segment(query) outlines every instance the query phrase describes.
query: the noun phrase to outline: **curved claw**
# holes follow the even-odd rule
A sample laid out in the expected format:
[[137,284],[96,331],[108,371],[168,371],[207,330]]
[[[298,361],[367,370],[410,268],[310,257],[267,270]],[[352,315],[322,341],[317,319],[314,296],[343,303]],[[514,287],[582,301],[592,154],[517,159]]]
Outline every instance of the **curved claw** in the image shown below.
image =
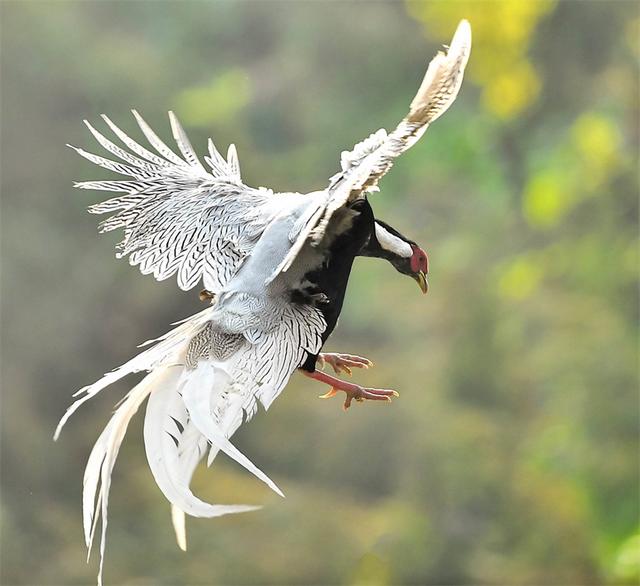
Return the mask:
[[328,399],[333,397],[337,394],[338,390],[334,388],[331,388],[328,392],[322,395],[319,395],[319,398],[322,399]]
[[335,372],[339,374],[340,372],[344,372],[346,374],[350,377],[352,376],[352,371],[349,367],[344,364],[337,364],[334,368]]

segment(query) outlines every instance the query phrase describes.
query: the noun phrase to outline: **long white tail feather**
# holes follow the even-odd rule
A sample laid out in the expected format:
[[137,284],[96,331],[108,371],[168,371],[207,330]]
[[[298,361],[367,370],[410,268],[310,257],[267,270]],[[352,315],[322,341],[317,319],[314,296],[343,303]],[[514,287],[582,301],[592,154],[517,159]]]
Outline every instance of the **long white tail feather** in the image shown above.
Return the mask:
[[[186,371],[182,374],[182,369],[170,368],[163,379],[150,396],[145,417],[144,428],[145,448],[149,464],[157,484],[167,499],[174,505],[192,516],[201,517],[215,517],[227,514],[251,511],[260,507],[245,505],[214,505],[198,499],[188,488],[195,468],[206,453],[207,441],[197,429],[187,421],[187,412],[178,391],[180,376],[189,376],[192,371]],[[209,392],[210,388],[203,391]]]
[[[194,471],[209,447],[209,442],[190,420],[176,384],[165,384],[162,389],[156,389],[150,396],[145,417],[145,447],[149,463],[157,483],[165,496],[171,503],[171,518],[178,546],[185,552],[187,547],[185,511],[194,516],[212,516],[256,510],[261,507],[242,505],[209,505],[194,497],[189,487]],[[242,396],[227,396],[226,401],[230,404],[225,410],[220,424],[227,438],[231,438],[242,422]],[[220,409],[220,404],[225,402],[225,398],[212,390],[210,400],[212,412]],[[207,464],[209,467],[219,450],[216,446],[211,445]],[[198,508],[194,505],[207,508]]]
[[[106,539],[108,500],[111,476],[120,447],[130,421],[140,405],[152,390],[154,381],[154,374],[150,374],[132,389],[115,413],[94,446],[85,471],[83,491],[83,520],[86,544],[90,553],[94,535],[98,520],[98,510],[100,510],[101,525],[100,564],[98,576],[98,585],[101,586]],[[98,493],[98,483],[100,487]],[[96,501],[96,492],[98,496]]]
[[[181,477],[186,485],[189,485],[194,472],[204,453],[209,443],[190,421],[185,428],[180,440],[180,460],[182,464]],[[176,505],[171,503],[171,517],[178,545],[184,552],[187,548],[185,512]],[[219,450],[216,446],[210,444],[207,467],[210,467]],[[236,424],[225,428],[228,429],[227,437],[231,437],[242,422],[242,412]],[[259,510],[260,506],[250,506],[245,510]],[[237,510],[228,512],[243,512]]]
[[[240,426],[243,421],[243,412],[244,402],[242,405],[238,405],[233,408],[227,409],[222,425],[225,430],[225,434],[227,438],[230,438]],[[211,466],[220,450],[215,444],[210,444],[209,453],[207,460],[207,467]]]
[[224,370],[209,362],[202,362],[192,371],[184,373],[181,385],[182,398],[192,420],[201,433],[213,444],[259,478],[278,494],[284,498],[283,493],[269,477],[257,467],[228,440],[224,432],[212,416],[210,408],[210,389],[215,385],[228,384],[228,377]]
[[185,513],[178,506],[171,504],[171,514],[172,524],[174,528],[177,544],[183,552],[187,550],[186,526]]
[[239,354],[230,357],[227,362],[198,361],[196,368],[186,366],[186,354],[190,342],[212,316],[212,307],[192,317],[156,340],[154,344],[126,363],[75,394],[77,398],[61,419],[54,436],[56,440],[64,424],[80,405],[110,385],[131,373],[143,371],[149,372],[122,400],[93,447],[85,469],[83,484],[83,529],[89,557],[99,521],[101,525],[99,584],[101,586],[105,550],[109,491],[113,468],[129,422],[145,399],[149,396],[144,425],[144,440],[149,464],[157,484],[172,506],[172,520],[178,544],[182,549],[186,548],[185,513],[199,517],[212,517],[255,510],[261,507],[250,505],[216,505],[200,500],[190,491],[190,483],[195,470],[209,450],[208,463],[212,462],[220,449],[259,478],[279,494],[284,496],[275,483],[228,440],[238,428],[255,410],[255,389],[248,391],[229,374],[240,367],[238,360],[248,358]]

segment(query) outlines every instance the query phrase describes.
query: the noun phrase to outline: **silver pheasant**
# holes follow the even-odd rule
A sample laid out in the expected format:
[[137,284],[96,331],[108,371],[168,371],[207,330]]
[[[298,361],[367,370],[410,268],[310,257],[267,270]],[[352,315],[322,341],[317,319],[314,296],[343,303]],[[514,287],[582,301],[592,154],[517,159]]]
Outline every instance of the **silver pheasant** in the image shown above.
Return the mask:
[[[196,466],[207,454],[210,465],[220,449],[282,495],[276,484],[229,441],[234,432],[257,412],[259,402],[267,410],[297,368],[348,393],[349,398],[389,398],[391,391],[341,388],[333,377],[314,371],[320,351],[339,315],[353,257],[362,254],[386,258],[401,272],[413,277],[426,292],[427,256],[417,245],[374,217],[367,198],[398,157],[420,138],[430,124],[446,111],[458,94],[471,46],[471,26],[462,20],[448,50],[434,57],[407,115],[392,132],[378,131],[341,156],[341,171],[332,177],[326,189],[310,193],[276,193],[264,188],[251,188],[242,182],[235,146],[230,146],[225,160],[210,141],[203,166],[173,112],[168,116],[180,156],[163,143],[135,110],[134,115],[150,149],[129,137],[104,115],[104,121],[123,146],[119,146],[86,122],[91,133],[113,159],[74,149],[89,161],[125,177],[117,180],[79,182],[77,188],[115,192],[117,196],[89,208],[95,214],[113,214],[99,225],[102,232],[123,228],[124,236],[116,253],[160,281],[176,275],[178,286],[186,291],[202,284],[212,305],[181,323],[128,362],[76,393],[76,399],[58,425],[55,438],[75,409],[108,386],[133,372],[149,373],[125,396],[94,446],[85,470],[83,496],[84,534],[89,551],[101,518],[99,584],[102,579],[111,473],[130,419],[148,397],[143,435],[149,464],[160,489],[172,504],[172,518],[180,546],[186,548],[185,515],[209,517],[252,510],[256,506],[208,504],[195,496],[189,486]],[[336,369],[367,365],[366,359],[327,357]],[[333,274],[341,283],[335,287],[326,279]]]

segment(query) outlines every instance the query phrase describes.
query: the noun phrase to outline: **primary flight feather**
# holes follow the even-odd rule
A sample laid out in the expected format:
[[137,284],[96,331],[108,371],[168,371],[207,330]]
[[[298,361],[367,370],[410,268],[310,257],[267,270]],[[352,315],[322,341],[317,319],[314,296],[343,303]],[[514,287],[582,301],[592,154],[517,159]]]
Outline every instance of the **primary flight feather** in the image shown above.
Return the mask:
[[427,289],[428,255],[414,242],[374,216],[367,197],[392,165],[456,99],[472,45],[469,22],[460,22],[449,49],[434,57],[407,115],[391,133],[379,130],[341,156],[341,169],[323,190],[310,193],[276,193],[264,188],[252,188],[242,182],[236,149],[232,144],[224,158],[209,139],[203,166],[173,112],[168,115],[179,154],[166,145],[135,110],[133,114],[150,149],[127,135],[105,115],[103,120],[123,146],[118,145],[85,121],[92,135],[108,154],[106,158],[72,146],[83,157],[125,179],[77,182],[77,188],[115,192],[117,196],[89,207],[91,214],[112,214],[99,225],[102,232],[124,229],[116,254],[160,281],[175,276],[180,289],[188,290],[202,284],[201,298],[211,301],[210,307],[180,323],[133,359],[76,393],[76,399],[59,422],[55,439],[72,413],[83,403],[119,379],[137,371],[149,374],[125,396],[94,446],[86,466],[83,488],[84,534],[89,551],[101,519],[99,584],[102,579],[111,473],[130,419],[147,398],[143,438],[149,464],[158,486],[172,505],[172,518],[179,546],[186,549],[185,516],[212,517],[256,509],[254,505],[220,505],[203,502],[189,488],[194,470],[205,457],[209,466],[221,450],[281,495],[280,488],[229,441],[234,432],[257,412],[259,402],[267,410],[297,369],[332,388],[324,397],[346,392],[345,409],[355,400],[390,400],[395,391],[365,388],[320,371],[315,367],[328,362],[337,373],[372,365],[367,359],[349,355],[321,353],[322,346],[336,326],[353,262],[357,255],[387,259],[399,272],[415,278],[424,293]]

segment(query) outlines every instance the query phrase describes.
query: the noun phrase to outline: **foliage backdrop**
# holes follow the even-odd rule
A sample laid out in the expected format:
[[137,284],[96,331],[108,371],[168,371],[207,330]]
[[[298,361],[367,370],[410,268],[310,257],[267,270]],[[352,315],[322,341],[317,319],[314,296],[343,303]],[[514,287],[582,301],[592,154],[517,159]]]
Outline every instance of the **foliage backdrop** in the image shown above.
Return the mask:
[[270,495],[256,480],[223,459],[195,478],[198,493],[225,502],[264,502],[263,511],[236,517],[188,522],[190,549],[185,555],[174,544],[168,509],[145,464],[139,420],[131,427],[114,474],[105,579],[112,584],[632,584],[638,579],[638,214],[638,6],[631,2],[552,2],[547,0],[490,2],[2,2],[2,584],[85,584],[93,581],[97,564],[84,565],[80,510],[82,470],[91,445],[127,386],[113,389],[81,410],[55,446],[50,437],[73,392],[133,355],[137,343],[165,332],[169,323],[201,309],[194,293],[180,293],[172,282],[158,284],[112,256],[116,235],[96,237],[95,220],[83,211],[99,196],[70,189],[74,180],[95,178],[95,170],[63,145],[94,146],[81,121],[104,113],[135,134],[130,108],[135,107],[168,139],[167,109],[175,109],[201,152],[210,134],[221,149],[235,141],[247,183],[303,192],[323,187],[337,168],[339,153],[379,127],[392,127],[403,115],[430,58],[464,16],[473,23],[474,47],[462,93],[455,105],[397,165],[372,200],[376,213],[429,250],[432,290],[426,298],[385,264],[371,259],[357,261],[341,323],[327,347],[372,357],[377,368],[356,375],[361,382],[399,389],[402,396],[390,406],[357,405],[344,415],[337,401],[317,401],[321,389],[297,375],[267,415],[261,414],[237,435],[238,444],[286,490],[286,501]]

